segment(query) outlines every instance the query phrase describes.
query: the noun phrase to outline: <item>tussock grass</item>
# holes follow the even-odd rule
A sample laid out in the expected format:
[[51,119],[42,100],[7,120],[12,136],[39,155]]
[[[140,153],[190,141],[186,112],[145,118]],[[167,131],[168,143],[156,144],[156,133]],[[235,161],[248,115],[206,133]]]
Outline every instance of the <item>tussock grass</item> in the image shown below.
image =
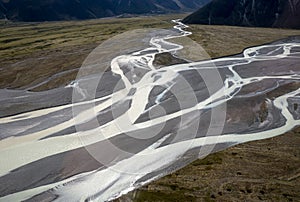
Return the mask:
[[151,17],[123,18],[99,19],[95,20],[58,22],[32,23],[24,23],[0,24],[0,47],[1,61],[9,60],[23,56],[27,56],[32,53],[42,50],[44,51],[58,49],[71,46],[79,46],[89,44],[99,44],[103,41],[113,36],[129,30],[151,27],[152,28],[166,28],[170,27],[170,20],[176,16],[170,15],[165,16]]
[[[79,68],[86,57],[92,50],[106,40],[112,37],[130,30],[146,28],[170,28],[172,19],[179,18],[183,15],[163,15],[161,16],[156,16],[129,18],[115,18],[78,21],[49,22],[39,23],[10,23],[8,24],[0,23],[0,83],[0,88],[25,89],[38,83],[60,72],[66,71]],[[63,86],[76,78],[76,72],[72,72],[39,87],[31,90],[40,91]]]
[[279,29],[271,28],[260,28],[244,27],[224,26],[196,25],[191,25],[190,30],[194,33],[189,37],[201,45],[212,58],[236,54],[242,52],[246,48],[251,46],[255,46],[275,41],[284,38],[291,36],[300,35],[300,30]]

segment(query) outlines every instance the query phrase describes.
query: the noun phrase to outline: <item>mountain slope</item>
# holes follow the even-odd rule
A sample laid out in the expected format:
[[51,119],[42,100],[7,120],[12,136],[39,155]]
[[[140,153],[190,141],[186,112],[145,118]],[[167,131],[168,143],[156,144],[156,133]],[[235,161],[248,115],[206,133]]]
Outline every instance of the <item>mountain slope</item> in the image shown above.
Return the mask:
[[9,20],[26,21],[51,21],[58,20],[81,19],[86,19],[106,17],[114,16],[126,13],[133,14],[163,13],[170,12],[192,11],[197,9],[211,0],[0,0],[0,17],[4,18],[6,16]]
[[291,1],[283,0],[223,0],[213,0],[213,1],[200,9],[183,20],[185,23],[196,24],[208,24],[231,25],[243,26],[266,27],[273,27],[296,28],[300,28],[300,0],[289,0]]

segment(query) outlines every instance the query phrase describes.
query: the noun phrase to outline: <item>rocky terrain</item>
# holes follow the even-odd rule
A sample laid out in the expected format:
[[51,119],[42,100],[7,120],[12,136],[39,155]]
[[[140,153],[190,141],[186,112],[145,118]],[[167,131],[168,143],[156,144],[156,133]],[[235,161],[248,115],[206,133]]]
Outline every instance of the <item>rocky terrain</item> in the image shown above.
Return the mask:
[[214,0],[208,4],[189,16],[184,19],[183,22],[191,24],[200,24],[223,25],[249,26],[254,27],[270,27],[293,28],[300,28],[300,15],[299,17],[300,9],[300,1],[296,0],[289,1],[283,0],[271,0],[267,1],[263,0],[258,0],[254,1],[250,0]]
[[50,21],[65,20],[88,19],[107,17],[128,14],[153,14],[175,12],[193,11],[207,3],[209,0],[142,0],[144,1],[136,0],[82,0],[78,1],[72,0],[35,0],[31,1],[23,0],[0,0],[0,18],[5,18],[16,21]]

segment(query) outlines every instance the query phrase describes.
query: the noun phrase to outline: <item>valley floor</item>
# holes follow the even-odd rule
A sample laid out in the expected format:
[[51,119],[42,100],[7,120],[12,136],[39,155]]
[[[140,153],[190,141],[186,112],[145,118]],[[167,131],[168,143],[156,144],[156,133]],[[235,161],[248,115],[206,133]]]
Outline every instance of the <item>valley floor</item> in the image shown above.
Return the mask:
[[[239,145],[197,161],[173,174],[165,177],[119,199],[119,201],[240,201],[255,201],[259,200],[274,201],[299,201],[300,179],[300,128],[294,130],[276,138]],[[166,15],[168,16],[131,18],[125,19],[110,19],[68,22],[13,24],[0,24],[0,88],[25,89],[36,91],[41,91],[65,85],[76,78],[77,71],[88,54],[96,47],[104,41],[120,33],[130,30],[142,28],[171,28],[170,20],[183,16]],[[254,28],[219,26],[192,25],[190,29],[194,33],[191,38],[202,46],[212,58],[240,53],[246,47],[263,44],[293,35],[300,35],[300,30],[292,30],[261,28]],[[42,81],[50,77],[54,77],[48,82],[38,85]]]

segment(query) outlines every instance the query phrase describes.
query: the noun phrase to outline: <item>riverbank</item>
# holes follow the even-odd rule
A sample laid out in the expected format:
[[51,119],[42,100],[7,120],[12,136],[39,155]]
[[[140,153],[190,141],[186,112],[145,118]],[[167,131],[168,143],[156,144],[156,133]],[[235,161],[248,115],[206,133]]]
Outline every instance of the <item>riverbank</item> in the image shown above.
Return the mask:
[[210,155],[204,159],[196,161],[184,168],[176,172],[139,189],[117,200],[121,202],[126,201],[142,202],[147,201],[209,201],[299,201],[300,197],[299,193],[300,187],[300,152],[299,148],[300,142],[300,127],[281,136],[265,140],[252,142],[236,146],[220,152]]

